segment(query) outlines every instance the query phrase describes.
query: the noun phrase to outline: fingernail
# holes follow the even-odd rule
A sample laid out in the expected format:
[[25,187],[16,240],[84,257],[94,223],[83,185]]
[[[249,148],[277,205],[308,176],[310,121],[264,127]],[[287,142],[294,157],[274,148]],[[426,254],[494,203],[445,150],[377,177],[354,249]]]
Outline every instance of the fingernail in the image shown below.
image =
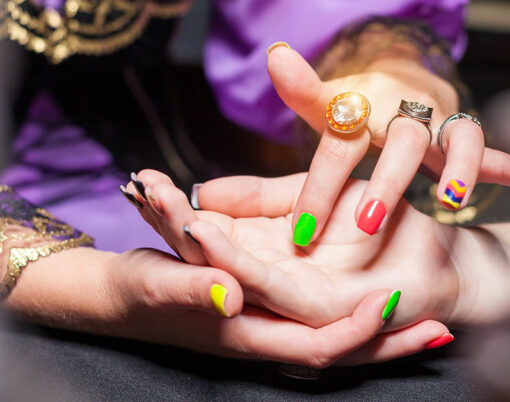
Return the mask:
[[286,42],[282,41],[279,41],[272,44],[268,47],[266,51],[267,55],[269,55],[271,51],[278,47],[286,47],[290,49],[291,47]]
[[158,200],[153,192],[151,187],[146,187],[145,190],[145,194],[151,207],[160,215],[163,216],[163,211],[162,213],[161,207]]
[[196,210],[200,210],[201,209],[199,204],[198,201],[198,194],[199,188],[204,184],[202,183],[195,183],[197,184],[193,184],[191,192],[190,201],[192,208]]
[[401,292],[400,290],[396,290],[391,293],[391,294],[384,308],[381,316],[382,320],[386,320],[392,313],[396,307],[399,302],[400,296],[401,296]]
[[193,242],[199,246],[201,246],[200,242],[193,236],[190,230],[190,226],[189,225],[185,225],[183,228],[183,229],[185,233]]
[[130,175],[131,180],[133,183],[137,191],[142,197],[144,199],[147,201],[147,195],[146,197],[145,187],[142,182],[141,182],[137,180],[137,176],[133,171]]
[[217,284],[213,284],[210,289],[210,297],[215,308],[220,314],[226,317],[230,317],[229,316],[225,309],[225,300],[228,293],[227,289],[221,285]]
[[371,235],[372,235],[376,232],[384,218],[386,214],[386,210],[384,205],[381,201],[377,200],[372,200],[366,204],[361,213],[359,217],[358,224],[358,228]]
[[441,347],[453,341],[454,340],[454,336],[453,335],[449,333],[444,333],[446,334],[443,334],[439,337],[431,341],[425,345],[425,349],[433,349]]
[[132,193],[128,192],[125,186],[121,185],[120,188],[120,189],[122,193],[128,201],[138,209],[140,210],[144,207],[143,206],[136,198]]
[[302,213],[294,229],[293,240],[294,243],[299,246],[305,246],[309,245],[314,233],[316,226],[316,218],[312,214],[306,213]]
[[455,209],[459,209],[461,203],[466,193],[466,186],[462,181],[458,180],[450,180],[445,189],[442,199],[443,204],[450,206]]

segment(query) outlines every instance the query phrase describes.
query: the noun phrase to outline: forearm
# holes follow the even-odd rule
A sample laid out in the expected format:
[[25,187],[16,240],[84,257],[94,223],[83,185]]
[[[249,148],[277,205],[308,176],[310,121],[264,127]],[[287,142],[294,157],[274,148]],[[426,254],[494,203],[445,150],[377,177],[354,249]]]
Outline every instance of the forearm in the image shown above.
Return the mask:
[[18,280],[17,284],[3,303],[6,308],[21,318],[33,322],[63,328],[96,333],[109,333],[117,318],[117,313],[109,279],[109,268],[111,260],[116,254],[89,248],[75,248],[41,258],[36,261],[29,263]]
[[450,253],[453,263],[458,273],[459,283],[459,292],[457,306],[450,320],[458,325],[481,325],[495,323],[510,316],[510,223],[500,223],[481,226],[476,228],[456,228],[454,236],[449,240]]

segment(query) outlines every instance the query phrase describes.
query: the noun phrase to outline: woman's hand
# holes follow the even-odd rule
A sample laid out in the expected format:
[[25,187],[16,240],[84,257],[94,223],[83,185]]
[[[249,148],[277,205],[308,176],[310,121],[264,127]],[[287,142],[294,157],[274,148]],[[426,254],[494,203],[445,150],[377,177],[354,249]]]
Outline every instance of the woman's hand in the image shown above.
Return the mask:
[[[383,150],[369,183],[360,195],[353,213],[359,228],[370,234],[374,234],[387,217],[391,216],[421,164],[440,177],[436,197],[445,207],[453,209],[452,204],[444,202],[443,197],[448,186],[454,186],[456,195],[461,199],[459,209],[466,205],[477,181],[496,182],[510,185],[510,155],[484,147],[483,133],[478,125],[466,119],[454,121],[445,128],[442,143],[446,157],[439,151],[437,135],[438,129],[446,118],[458,112],[458,100],[454,89],[450,84],[426,69],[413,47],[400,44],[395,48],[382,53],[360,73],[322,82],[313,69],[295,50],[282,46],[274,48],[268,55],[268,70],[277,91],[283,101],[322,136],[302,191],[296,203],[292,224],[296,244],[304,246],[317,239],[325,226],[337,198],[351,172],[364,156],[371,143]],[[327,126],[325,118],[326,105],[338,94],[350,91],[358,92],[368,98],[372,110],[366,126],[353,134],[337,134]],[[399,118],[393,121],[387,133],[388,122],[395,116],[402,100],[420,102],[434,109],[431,122],[432,139],[424,124],[408,118]]]
[[[214,180],[201,186],[197,197],[202,208],[218,211],[193,211],[183,195],[166,176],[154,171],[143,171],[137,177],[151,192],[151,202],[145,204],[141,214],[174,246],[173,238],[183,233],[182,227],[189,224],[191,233],[201,246],[183,236],[183,254],[196,252],[195,258],[205,258],[210,265],[225,270],[237,278],[245,290],[245,300],[315,327],[321,327],[349,314],[365,295],[376,289],[401,289],[403,295],[400,307],[385,327],[384,331],[403,328],[429,318],[460,324],[476,324],[497,319],[508,311],[509,277],[503,269],[507,261],[499,257],[489,262],[493,255],[502,255],[499,242],[477,231],[445,226],[420,213],[402,199],[393,217],[377,236],[369,237],[358,230],[352,217],[356,202],[366,186],[365,182],[349,181],[333,208],[330,221],[318,241],[306,249],[296,248],[289,239],[291,212],[305,180],[305,174],[273,179],[249,177],[234,177]],[[491,244],[490,253],[477,251],[485,243]],[[160,215],[152,216],[151,205],[159,210]],[[128,189],[135,191],[134,185],[129,184]]]
[[[51,255],[29,264],[5,303],[6,308],[24,319],[55,327],[173,345],[218,355],[251,359],[262,358],[317,367],[325,367],[345,356],[345,364],[357,364],[384,360],[420,351],[432,340],[449,330],[443,325],[433,321],[423,322],[403,331],[376,336],[384,324],[381,315],[390,294],[389,290],[372,292],[358,304],[351,315],[317,330],[253,307],[246,307],[240,315],[244,296],[238,284],[228,273],[212,268],[195,266],[178,261],[173,257],[158,251],[146,249],[134,250],[118,255],[87,248],[78,248]],[[232,318],[226,319],[215,309],[210,297],[210,287],[219,283],[228,290],[224,308]]]

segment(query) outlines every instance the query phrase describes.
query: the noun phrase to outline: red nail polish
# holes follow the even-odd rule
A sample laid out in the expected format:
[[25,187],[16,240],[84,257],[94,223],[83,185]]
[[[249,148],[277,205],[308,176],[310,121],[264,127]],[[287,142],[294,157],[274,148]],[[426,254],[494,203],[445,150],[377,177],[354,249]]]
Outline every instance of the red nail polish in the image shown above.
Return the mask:
[[425,345],[425,349],[433,349],[441,347],[453,341],[454,340],[454,336],[450,333],[446,333],[435,339]]
[[376,232],[384,218],[386,214],[386,210],[384,205],[381,201],[377,200],[372,200],[366,204],[361,213],[357,224],[360,229],[369,234],[372,235]]

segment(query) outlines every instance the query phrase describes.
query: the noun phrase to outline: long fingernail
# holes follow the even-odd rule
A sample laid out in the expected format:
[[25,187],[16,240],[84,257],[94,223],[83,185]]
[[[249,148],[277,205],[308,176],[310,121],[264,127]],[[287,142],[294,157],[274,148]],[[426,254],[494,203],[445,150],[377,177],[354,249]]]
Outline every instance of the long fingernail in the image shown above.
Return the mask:
[[125,186],[121,185],[120,188],[121,191],[125,198],[133,205],[138,209],[142,209],[143,207],[143,205],[137,200],[135,196],[126,189]]
[[401,296],[401,292],[400,290],[396,290],[391,293],[391,294],[384,308],[381,316],[382,320],[386,320],[393,312],[399,302],[400,296]]
[[439,337],[431,341],[425,345],[425,349],[433,349],[441,347],[453,341],[454,340],[454,336],[453,335],[449,333],[444,333],[446,334],[443,334]]
[[278,47],[286,47],[290,49],[291,47],[286,42],[282,41],[279,41],[272,44],[268,47],[266,51],[267,55],[269,55],[271,51]]
[[153,192],[151,187],[146,187],[145,189],[145,193],[147,197],[149,204],[152,208],[154,210],[160,215],[163,216],[163,211],[162,213],[161,207],[157,198]]
[[131,180],[133,183],[137,191],[142,197],[143,199],[147,201],[147,195],[146,197],[145,187],[142,182],[141,182],[137,180],[137,176],[133,171],[130,175]]
[[459,209],[461,203],[466,193],[466,186],[462,181],[458,180],[450,180],[445,189],[443,195],[442,200],[443,204],[450,206],[455,209]]
[[198,201],[198,192],[203,183],[195,183],[197,184],[193,184],[191,192],[190,201],[192,208],[196,210],[200,210],[201,209]]
[[316,218],[312,214],[308,213],[302,213],[299,218],[294,230],[293,238],[293,242],[297,245],[301,246],[305,246],[309,245],[314,233],[316,226]]
[[193,236],[190,230],[190,226],[189,225],[185,225],[183,228],[183,229],[185,233],[193,242],[199,246],[201,246],[200,242]]
[[216,310],[222,315],[229,318],[229,314],[225,311],[225,300],[228,293],[226,288],[219,284],[213,284],[210,289],[210,297],[213,304]]
[[372,235],[377,231],[384,218],[386,214],[386,210],[384,205],[380,200],[375,199],[367,203],[363,209],[361,213],[357,224],[360,229],[369,234]]

